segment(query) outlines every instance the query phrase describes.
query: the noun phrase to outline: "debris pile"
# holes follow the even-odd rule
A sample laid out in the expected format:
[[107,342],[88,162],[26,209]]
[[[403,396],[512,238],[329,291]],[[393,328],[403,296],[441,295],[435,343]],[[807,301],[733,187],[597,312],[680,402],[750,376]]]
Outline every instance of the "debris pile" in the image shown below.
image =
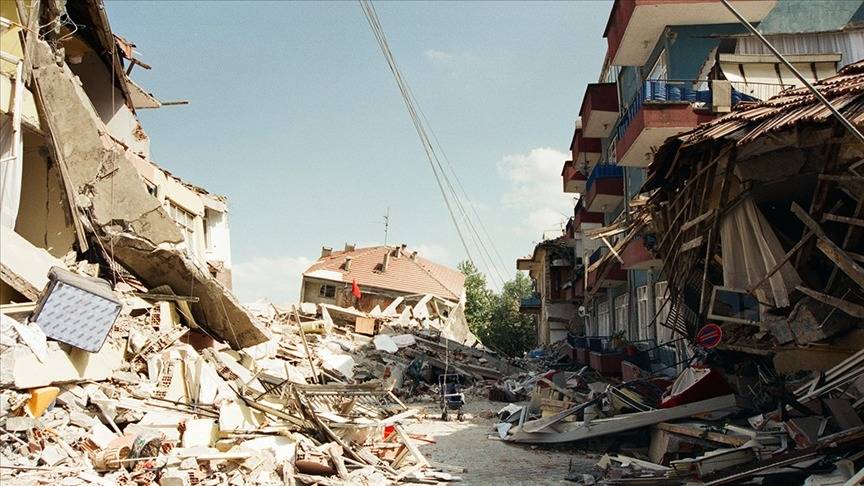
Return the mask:
[[[585,366],[577,371],[553,369],[520,381],[511,380],[508,389],[530,390],[531,401],[523,405],[511,404],[501,409],[495,431],[502,440],[525,444],[551,444],[572,443],[578,447],[609,452],[598,462],[605,484],[731,484],[769,476],[826,481],[833,478],[841,484],[855,475],[855,464],[861,460],[864,440],[864,351],[860,351],[826,371],[788,381],[776,376],[745,385],[750,390],[760,386],[766,400],[755,404],[716,363],[717,354],[697,349],[697,358],[671,382],[664,376],[623,381],[599,374]],[[594,484],[596,477],[580,474],[568,479],[585,484]]]
[[[243,349],[231,349],[210,339],[197,327],[189,306],[194,297],[175,295],[168,286],[149,290],[120,282],[113,291],[107,281],[52,267],[49,280],[37,304],[3,306],[2,325],[2,454],[2,478],[45,483],[71,478],[102,484],[234,484],[242,479],[247,484],[382,484],[401,481],[453,480],[445,465],[433,466],[398,423],[416,414],[398,396],[434,400],[440,375],[456,374],[466,386],[494,381],[517,368],[475,343],[471,347],[445,338],[447,321],[423,297],[413,306],[399,302],[389,310],[370,313],[328,305],[302,304],[283,309],[261,303],[248,308],[269,340]],[[66,315],[103,316],[102,326],[94,328],[86,351],[74,319],[67,319],[67,327],[53,328],[42,321],[74,290],[92,292],[89,299],[67,302]]]

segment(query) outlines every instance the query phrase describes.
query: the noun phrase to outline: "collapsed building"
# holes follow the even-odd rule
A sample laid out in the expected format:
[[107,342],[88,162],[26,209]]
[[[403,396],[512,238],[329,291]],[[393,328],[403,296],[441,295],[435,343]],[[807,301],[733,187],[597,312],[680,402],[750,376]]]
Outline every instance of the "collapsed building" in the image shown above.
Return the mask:
[[239,347],[261,343],[266,337],[230,292],[230,245],[226,199],[183,181],[156,165],[150,158],[149,140],[136,116],[136,110],[161,107],[161,102],[132,81],[129,75],[135,66],[150,67],[134,57],[134,45],[112,33],[101,2],[42,2],[27,6],[23,2],[3,1],[4,22],[2,71],[3,105],[3,240],[9,251],[3,251],[3,303],[34,301],[51,266],[66,267],[81,262],[103,265],[93,274],[115,280],[133,277],[148,289],[167,285],[174,293],[193,296],[189,318],[205,334]]
[[[584,337],[569,336],[565,344],[554,348],[546,374],[518,384],[536,381],[531,404],[510,409],[498,426],[503,440],[524,443],[588,442],[597,439],[628,441],[627,453],[613,447],[598,463],[606,484],[765,484],[774,479],[806,484],[860,484],[864,477],[861,449],[864,439],[864,270],[861,266],[862,230],[864,143],[859,132],[850,131],[808,87],[787,89],[765,101],[739,103],[732,112],[665,141],[656,153],[631,211],[605,226],[585,232],[609,245],[609,252],[593,263],[601,278],[637,237],[660,264],[669,283],[662,297],[667,319],[651,325],[668,326],[685,354],[673,381],[661,370],[649,371],[648,351],[622,339],[611,341],[627,352],[618,362],[596,360]],[[864,125],[864,60],[814,84],[814,88],[855,127]],[[582,484],[596,484],[593,476],[576,474],[571,479]]]

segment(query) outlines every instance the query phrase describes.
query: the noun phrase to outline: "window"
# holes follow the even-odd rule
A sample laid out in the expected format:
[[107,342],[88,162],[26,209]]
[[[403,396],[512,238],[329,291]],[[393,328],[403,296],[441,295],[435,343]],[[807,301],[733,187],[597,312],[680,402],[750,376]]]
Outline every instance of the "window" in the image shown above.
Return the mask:
[[198,235],[195,230],[195,215],[174,204],[169,201],[167,209],[169,214],[172,218],[180,227],[184,237],[184,240],[192,253],[197,254],[199,248],[197,239]]
[[659,55],[654,65],[648,75],[646,79],[651,80],[665,80],[668,78],[667,53],[665,48]]
[[331,285],[324,284],[319,287],[319,297],[330,298],[334,298],[336,290],[335,286]]
[[614,298],[615,314],[615,325],[617,331],[625,331],[625,336],[628,329],[629,309],[629,294],[624,294]]
[[608,302],[605,302],[598,304],[597,318],[598,334],[601,336],[609,336],[612,334],[611,330],[609,310]]
[[639,340],[648,339],[649,334],[648,329],[648,325],[652,316],[649,315],[648,286],[641,286],[636,288],[637,300],[637,310],[638,330]]
[[665,326],[671,307],[671,302],[667,301],[667,294],[666,296],[667,285],[667,281],[663,281],[655,283],[655,310],[658,314],[656,323],[655,323],[657,342],[661,344],[668,342],[672,339],[672,330]]

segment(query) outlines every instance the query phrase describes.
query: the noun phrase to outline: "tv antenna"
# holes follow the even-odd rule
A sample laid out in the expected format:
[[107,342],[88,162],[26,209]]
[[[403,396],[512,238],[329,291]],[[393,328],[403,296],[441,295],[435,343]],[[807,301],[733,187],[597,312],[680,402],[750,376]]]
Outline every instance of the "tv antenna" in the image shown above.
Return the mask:
[[388,205],[386,214],[383,217],[384,231],[385,235],[384,242],[385,247],[388,243],[388,237],[390,216],[389,215],[390,211],[390,207]]

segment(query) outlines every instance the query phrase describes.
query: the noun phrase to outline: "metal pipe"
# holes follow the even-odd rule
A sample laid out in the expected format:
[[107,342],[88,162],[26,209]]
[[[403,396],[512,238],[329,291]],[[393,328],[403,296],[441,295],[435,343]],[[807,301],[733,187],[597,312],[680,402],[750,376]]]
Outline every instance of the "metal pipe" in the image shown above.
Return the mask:
[[759,38],[762,43],[771,51],[773,55],[789,69],[814,95],[820,102],[824,104],[839,121],[864,144],[864,135],[847,119],[808,81],[803,76],[763,35],[732,6],[729,0],[721,0],[725,7],[752,33]]

